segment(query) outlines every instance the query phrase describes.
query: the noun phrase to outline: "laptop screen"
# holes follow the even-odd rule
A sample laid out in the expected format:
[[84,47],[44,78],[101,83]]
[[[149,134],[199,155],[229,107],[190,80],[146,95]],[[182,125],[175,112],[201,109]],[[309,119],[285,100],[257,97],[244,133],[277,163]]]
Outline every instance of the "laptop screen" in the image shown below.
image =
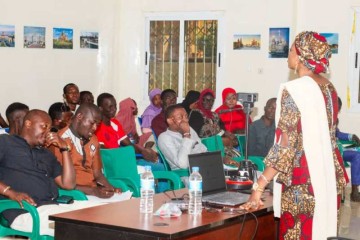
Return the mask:
[[215,152],[208,152],[196,154],[189,154],[189,161],[190,173],[193,166],[199,166],[199,171],[202,177],[203,181],[203,194],[205,195],[209,193],[219,192],[222,191],[226,191],[226,186],[224,170],[222,158],[220,150]]

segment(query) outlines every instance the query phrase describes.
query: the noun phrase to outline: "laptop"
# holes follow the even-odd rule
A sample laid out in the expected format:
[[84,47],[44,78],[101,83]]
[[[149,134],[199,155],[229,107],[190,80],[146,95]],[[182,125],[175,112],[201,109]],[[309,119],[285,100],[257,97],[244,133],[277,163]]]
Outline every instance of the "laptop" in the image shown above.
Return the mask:
[[236,206],[244,203],[248,201],[249,196],[248,194],[230,191],[227,191],[227,187],[225,178],[224,169],[221,153],[219,150],[214,152],[208,152],[196,154],[189,154],[189,167],[191,172],[192,167],[197,166],[202,177],[202,183],[203,189],[202,200],[203,204],[218,205],[232,206]]

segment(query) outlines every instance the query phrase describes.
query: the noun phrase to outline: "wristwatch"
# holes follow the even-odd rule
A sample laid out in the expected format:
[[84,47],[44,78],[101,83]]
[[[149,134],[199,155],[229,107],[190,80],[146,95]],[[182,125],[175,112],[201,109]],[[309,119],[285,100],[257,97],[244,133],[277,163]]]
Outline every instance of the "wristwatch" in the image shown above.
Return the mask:
[[68,145],[65,147],[60,147],[59,149],[61,153],[65,151],[70,152],[71,151],[71,147]]
[[264,192],[264,188],[261,188],[257,182],[255,182],[254,184],[253,182],[252,190],[255,191],[262,192],[260,193]]

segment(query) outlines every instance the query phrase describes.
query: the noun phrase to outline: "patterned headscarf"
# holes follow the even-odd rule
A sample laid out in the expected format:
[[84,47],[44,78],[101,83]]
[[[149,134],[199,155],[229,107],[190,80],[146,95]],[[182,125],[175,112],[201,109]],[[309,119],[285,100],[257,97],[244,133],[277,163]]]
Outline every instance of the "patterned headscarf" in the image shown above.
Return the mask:
[[299,59],[305,66],[316,74],[328,72],[329,60],[331,56],[331,50],[325,38],[319,34],[315,32],[305,31],[298,34],[295,39],[295,47],[297,55],[299,55]]
[[198,109],[207,117],[212,119],[213,118],[213,114],[211,110],[212,109],[205,109],[203,105],[203,100],[205,96],[209,94],[213,96],[215,100],[215,95],[213,91],[210,89],[204,89],[200,94],[200,96],[198,102]]

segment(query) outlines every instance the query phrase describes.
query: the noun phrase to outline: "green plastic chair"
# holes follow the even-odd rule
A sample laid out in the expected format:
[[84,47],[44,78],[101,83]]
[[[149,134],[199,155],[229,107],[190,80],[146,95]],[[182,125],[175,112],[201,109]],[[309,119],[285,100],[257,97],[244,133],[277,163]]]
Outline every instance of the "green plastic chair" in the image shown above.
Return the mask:
[[[15,230],[10,227],[7,221],[4,217],[0,216],[0,237],[11,236],[22,236],[30,238],[32,240],[53,240],[54,237],[46,235],[40,235],[40,223],[37,208],[31,205],[27,201],[22,201],[24,208],[21,208],[18,202],[11,200],[0,200],[0,213],[6,210],[13,209],[23,209],[29,212],[32,217],[33,221],[33,226],[31,232],[27,232]],[[74,199],[79,200],[87,200],[86,195],[82,192],[78,190],[69,190],[59,189],[59,195],[66,195],[74,197]]]
[[[221,151],[221,156],[224,157],[225,155],[225,148],[222,139],[222,137],[218,135],[215,135],[210,137],[204,138],[201,139],[202,143],[206,146],[208,151],[210,152],[217,151]],[[239,162],[239,161],[243,159],[243,155],[239,157],[233,157],[232,159]]]
[[[344,143],[346,145],[350,145],[354,143],[351,141],[345,141],[337,140],[338,149],[339,149],[341,156],[343,156],[344,146],[343,147]],[[350,167],[350,165],[347,161],[343,160],[344,164],[344,167]]]
[[243,135],[238,134],[234,135],[236,136],[239,144],[239,150],[242,156],[245,156],[245,150],[246,140],[246,136],[242,134]]
[[[104,176],[108,179],[108,180],[112,185],[116,180],[120,180],[126,183],[126,184],[133,193],[133,196],[140,197],[140,176],[138,173],[137,169],[135,151],[133,146],[123,146],[123,147],[111,149],[100,149],[101,158],[102,158]],[[182,188],[182,183],[180,177],[172,172],[162,171],[153,171],[154,179],[163,179],[168,180],[172,189],[174,190]]]

